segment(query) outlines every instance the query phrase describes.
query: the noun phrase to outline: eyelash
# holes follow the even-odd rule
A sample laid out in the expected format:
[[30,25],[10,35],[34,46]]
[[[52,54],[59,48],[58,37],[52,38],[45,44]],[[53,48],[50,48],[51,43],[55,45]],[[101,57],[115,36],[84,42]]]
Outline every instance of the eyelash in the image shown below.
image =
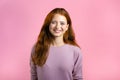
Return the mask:
[[[58,22],[53,21],[50,23],[54,24]],[[66,24],[62,22],[59,24],[64,25]]]
[[62,25],[64,25],[64,23],[59,23]]
[[53,21],[50,23],[54,24],[57,22]]

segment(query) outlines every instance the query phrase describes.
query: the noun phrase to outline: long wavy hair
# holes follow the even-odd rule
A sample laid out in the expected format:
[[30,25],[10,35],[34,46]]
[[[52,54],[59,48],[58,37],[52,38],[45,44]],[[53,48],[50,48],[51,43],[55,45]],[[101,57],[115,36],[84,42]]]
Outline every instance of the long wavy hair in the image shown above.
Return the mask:
[[64,43],[72,45],[77,46],[79,47],[77,43],[76,44],[75,36],[74,32],[72,28],[72,24],[71,19],[68,12],[63,8],[56,8],[54,9],[48,13],[48,14],[45,19],[39,35],[36,43],[35,44],[34,49],[34,53],[32,55],[32,61],[33,61],[35,65],[42,66],[44,65],[47,59],[49,52],[50,45],[52,44],[54,40],[54,36],[50,33],[49,28],[49,26],[53,17],[55,14],[59,14],[66,17],[67,21],[67,24],[69,24],[68,30],[65,32],[63,37]]

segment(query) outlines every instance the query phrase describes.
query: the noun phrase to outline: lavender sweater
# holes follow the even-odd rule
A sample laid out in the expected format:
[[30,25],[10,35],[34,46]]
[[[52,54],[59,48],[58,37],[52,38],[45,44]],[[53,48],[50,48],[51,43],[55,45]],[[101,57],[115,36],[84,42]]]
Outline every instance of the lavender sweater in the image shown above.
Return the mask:
[[[31,80],[83,80],[82,75],[82,56],[80,48],[78,48],[78,47],[67,44],[59,47],[55,47],[51,46],[49,51],[49,55],[45,64],[43,67],[37,66],[39,65],[34,65],[32,61],[30,61],[31,76]],[[33,49],[32,51],[34,51]]]

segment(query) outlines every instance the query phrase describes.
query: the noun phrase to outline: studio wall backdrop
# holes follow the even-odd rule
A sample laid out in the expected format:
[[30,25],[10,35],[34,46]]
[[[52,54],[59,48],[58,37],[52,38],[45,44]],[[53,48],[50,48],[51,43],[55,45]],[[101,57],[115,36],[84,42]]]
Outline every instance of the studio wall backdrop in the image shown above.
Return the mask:
[[49,11],[50,11],[54,8],[58,7],[62,7],[66,9],[70,14],[73,24],[73,28],[75,32],[77,41],[81,47],[82,52],[83,56],[83,74],[84,80],[120,80],[120,0],[0,0],[0,80],[30,80],[30,64],[29,66],[30,55],[31,49],[34,44],[36,41],[45,17]]

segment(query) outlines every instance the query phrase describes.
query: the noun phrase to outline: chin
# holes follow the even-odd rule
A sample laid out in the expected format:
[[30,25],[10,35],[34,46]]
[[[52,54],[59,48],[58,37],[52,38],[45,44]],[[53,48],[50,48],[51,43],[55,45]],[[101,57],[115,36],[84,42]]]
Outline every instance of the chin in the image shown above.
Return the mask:
[[54,35],[54,37],[60,37],[62,35]]
[[57,37],[61,37],[63,35],[59,34],[55,34],[52,36]]

